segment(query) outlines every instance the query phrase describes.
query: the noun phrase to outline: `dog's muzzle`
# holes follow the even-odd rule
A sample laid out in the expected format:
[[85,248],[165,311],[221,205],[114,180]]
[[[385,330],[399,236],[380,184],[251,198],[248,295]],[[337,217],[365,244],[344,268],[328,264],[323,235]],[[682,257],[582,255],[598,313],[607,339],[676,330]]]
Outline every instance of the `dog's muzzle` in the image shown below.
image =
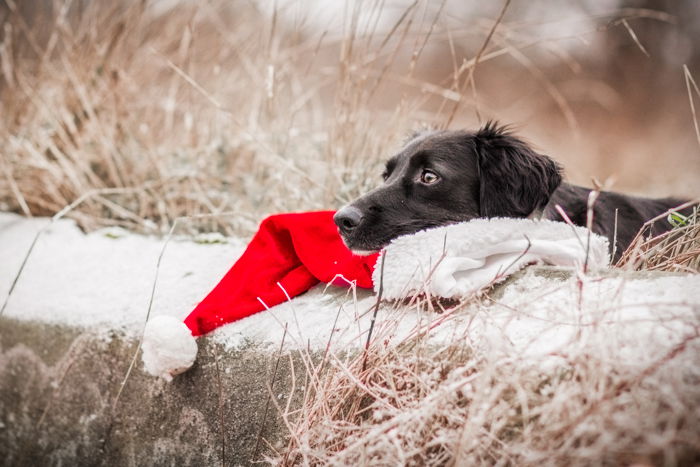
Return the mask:
[[337,211],[334,217],[334,222],[338,227],[342,235],[349,235],[362,223],[364,216],[361,210],[352,206],[346,206]]

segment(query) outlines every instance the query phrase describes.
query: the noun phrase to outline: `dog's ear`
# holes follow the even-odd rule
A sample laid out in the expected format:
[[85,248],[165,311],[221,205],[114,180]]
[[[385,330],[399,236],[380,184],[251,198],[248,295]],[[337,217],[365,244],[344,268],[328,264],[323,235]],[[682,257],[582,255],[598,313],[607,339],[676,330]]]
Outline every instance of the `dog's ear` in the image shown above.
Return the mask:
[[479,177],[480,213],[481,217],[526,217],[545,206],[553,193],[562,181],[560,166],[549,157],[535,153],[527,144],[512,135],[507,127],[500,126],[495,122],[489,122],[473,136]]

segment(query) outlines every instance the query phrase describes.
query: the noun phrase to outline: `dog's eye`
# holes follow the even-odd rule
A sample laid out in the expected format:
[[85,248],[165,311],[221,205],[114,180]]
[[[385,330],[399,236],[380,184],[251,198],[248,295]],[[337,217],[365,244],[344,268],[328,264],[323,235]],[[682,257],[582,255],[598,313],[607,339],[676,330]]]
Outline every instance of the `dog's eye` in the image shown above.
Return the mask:
[[420,179],[421,183],[428,184],[433,184],[437,182],[440,178],[439,175],[432,171],[425,169],[421,174]]

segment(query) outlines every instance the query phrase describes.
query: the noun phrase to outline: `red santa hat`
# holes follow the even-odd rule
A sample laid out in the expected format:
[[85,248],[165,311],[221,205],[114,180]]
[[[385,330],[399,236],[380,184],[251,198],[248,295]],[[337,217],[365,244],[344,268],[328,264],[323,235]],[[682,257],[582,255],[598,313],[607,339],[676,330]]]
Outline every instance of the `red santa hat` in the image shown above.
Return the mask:
[[189,368],[196,358],[196,344],[194,338],[210,332],[217,328],[279,304],[308,290],[320,282],[344,285],[354,284],[362,288],[372,288],[372,274],[378,255],[356,256],[344,245],[333,221],[334,211],[315,212],[280,214],[266,218],[242,255],[216,286],[195,308],[183,322],[173,318],[161,316],[148,321],[144,335],[142,359],[147,372],[170,380],[172,376]]

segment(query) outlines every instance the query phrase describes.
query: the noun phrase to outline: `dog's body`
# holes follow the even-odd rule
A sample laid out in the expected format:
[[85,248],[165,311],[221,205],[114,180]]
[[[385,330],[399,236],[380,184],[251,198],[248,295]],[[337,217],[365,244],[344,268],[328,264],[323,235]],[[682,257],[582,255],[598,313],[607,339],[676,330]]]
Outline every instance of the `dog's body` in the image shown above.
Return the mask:
[[[685,200],[673,198],[665,198],[655,199],[631,196],[615,192],[601,191],[593,205],[592,230],[596,233],[607,237],[613,256],[613,261],[617,261],[634,239],[644,223],[662,214],[683,204]],[[587,224],[588,212],[588,199],[591,189],[565,183],[562,183],[553,194],[543,213],[543,218],[564,221],[556,206],[560,206],[572,223],[583,226]],[[656,236],[673,227],[665,217],[650,225],[650,234]],[[680,211],[687,214],[689,209]]]
[[[588,201],[590,189],[562,182],[561,170],[558,164],[548,157],[534,152],[529,146],[502,127],[490,123],[477,132],[457,131],[435,131],[416,136],[396,155],[387,162],[383,185],[339,210],[334,219],[347,246],[358,254],[376,251],[387,245],[393,238],[428,228],[483,217],[543,217],[548,219],[563,220],[556,206],[562,209],[574,224],[585,226],[588,218]],[[645,222],[684,202],[675,198],[653,199],[635,197],[613,192],[601,192],[593,205],[593,231],[607,237],[617,260]],[[673,227],[664,220],[654,223],[653,233],[658,234]]]

